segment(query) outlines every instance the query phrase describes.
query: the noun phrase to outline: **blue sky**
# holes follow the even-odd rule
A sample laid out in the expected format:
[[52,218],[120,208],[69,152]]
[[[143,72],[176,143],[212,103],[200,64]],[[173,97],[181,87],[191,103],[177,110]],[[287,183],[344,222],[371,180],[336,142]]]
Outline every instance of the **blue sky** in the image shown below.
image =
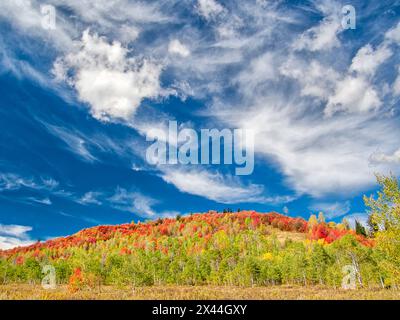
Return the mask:
[[[365,218],[362,196],[376,191],[374,172],[398,174],[400,161],[399,124],[400,68],[400,1],[270,1],[266,0],[232,1],[215,0],[155,1],[2,0],[0,6],[0,224],[0,249],[73,233],[83,228],[101,224],[112,224],[228,208],[254,209],[263,212],[273,210],[307,218],[311,212],[323,211],[332,220]],[[233,165],[150,165],[144,157],[149,144],[145,137],[152,128],[164,129],[172,119],[182,128],[252,129],[255,133],[255,170],[250,176],[236,176]],[[356,29],[343,29],[343,8],[346,4],[355,7]],[[55,28],[46,24],[49,5],[56,10]]]

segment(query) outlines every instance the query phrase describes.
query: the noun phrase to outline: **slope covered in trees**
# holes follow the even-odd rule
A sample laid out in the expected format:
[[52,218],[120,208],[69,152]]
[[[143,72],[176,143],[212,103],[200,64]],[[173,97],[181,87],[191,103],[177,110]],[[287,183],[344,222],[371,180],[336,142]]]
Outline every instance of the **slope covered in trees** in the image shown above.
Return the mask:
[[300,218],[291,218],[274,212],[268,213],[259,213],[252,211],[242,211],[237,213],[222,213],[212,212],[191,215],[174,219],[167,218],[145,223],[133,223],[116,226],[101,226],[83,230],[74,235],[24,247],[1,252],[0,269],[0,278],[3,283],[18,282],[40,282],[43,277],[42,270],[46,264],[55,268],[58,283],[69,283],[71,290],[77,290],[84,286],[93,286],[101,284],[124,285],[182,284],[197,285],[214,284],[218,285],[321,284],[332,286],[340,286],[343,279],[342,266],[356,264],[360,271],[360,285],[378,285],[384,277],[377,269],[373,248],[375,243],[340,224],[306,221]]

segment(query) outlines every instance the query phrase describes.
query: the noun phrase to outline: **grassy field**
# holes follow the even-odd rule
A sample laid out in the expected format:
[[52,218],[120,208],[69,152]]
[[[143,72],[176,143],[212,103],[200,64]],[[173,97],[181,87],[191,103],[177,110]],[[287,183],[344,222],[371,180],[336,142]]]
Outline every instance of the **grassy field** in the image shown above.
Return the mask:
[[400,291],[386,289],[359,289],[357,290],[329,289],[321,287],[294,287],[288,286],[266,287],[226,287],[204,286],[158,286],[134,288],[118,288],[105,286],[94,289],[87,289],[74,293],[70,293],[65,285],[53,290],[44,290],[41,286],[17,284],[15,285],[0,285],[0,300],[73,300],[78,299],[93,300],[100,299],[145,300],[172,299],[170,300],[189,299],[196,299],[203,300],[212,299],[245,300],[249,299],[262,300],[296,300],[300,299],[311,300],[322,300],[331,299],[340,300],[369,299],[400,300]]

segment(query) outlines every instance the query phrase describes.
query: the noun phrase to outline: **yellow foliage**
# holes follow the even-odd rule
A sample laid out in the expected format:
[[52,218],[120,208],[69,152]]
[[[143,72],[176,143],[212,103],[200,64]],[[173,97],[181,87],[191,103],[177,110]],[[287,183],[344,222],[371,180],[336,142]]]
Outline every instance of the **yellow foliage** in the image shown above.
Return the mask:
[[269,261],[273,260],[273,256],[272,253],[268,252],[267,251],[264,255],[263,253],[262,259],[268,261]]

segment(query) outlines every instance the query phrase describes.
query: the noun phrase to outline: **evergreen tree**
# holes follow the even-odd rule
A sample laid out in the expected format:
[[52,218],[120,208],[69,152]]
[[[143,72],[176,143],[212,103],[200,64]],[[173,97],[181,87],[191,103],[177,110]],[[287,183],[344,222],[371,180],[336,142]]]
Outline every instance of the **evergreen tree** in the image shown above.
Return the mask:
[[355,222],[355,228],[356,234],[361,235],[366,237],[367,235],[367,233],[364,226],[356,219]]

